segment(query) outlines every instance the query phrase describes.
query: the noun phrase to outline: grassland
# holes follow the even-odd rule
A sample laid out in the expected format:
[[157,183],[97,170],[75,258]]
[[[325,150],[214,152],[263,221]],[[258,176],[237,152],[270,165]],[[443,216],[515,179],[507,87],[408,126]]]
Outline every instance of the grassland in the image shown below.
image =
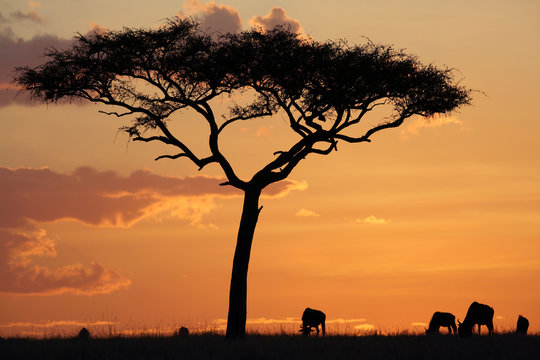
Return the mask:
[[134,359],[289,359],[424,359],[537,359],[540,352],[540,336],[519,336],[511,334],[489,336],[475,336],[468,338],[444,335],[436,336],[404,335],[383,336],[379,335],[359,336],[328,336],[324,338],[281,335],[252,335],[242,340],[225,340],[224,336],[203,334],[184,337],[163,336],[115,337],[90,339],[50,338],[46,339],[10,338],[0,340],[0,358],[7,360],[30,359],[78,360],[89,359]]

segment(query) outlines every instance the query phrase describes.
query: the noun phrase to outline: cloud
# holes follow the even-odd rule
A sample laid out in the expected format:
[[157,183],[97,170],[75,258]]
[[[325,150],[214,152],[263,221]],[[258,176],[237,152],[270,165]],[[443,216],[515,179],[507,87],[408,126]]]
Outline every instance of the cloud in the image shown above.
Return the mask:
[[468,130],[464,125],[463,121],[455,117],[449,116],[445,116],[435,115],[429,118],[418,117],[411,119],[402,128],[401,133],[402,137],[407,138],[410,136],[417,135],[423,130],[428,128],[432,129],[437,128],[448,126],[457,126],[461,130]]
[[360,222],[372,224],[377,224],[381,225],[386,224],[390,221],[385,219],[374,217],[376,216],[371,215],[363,219],[357,219],[356,222]]
[[[195,18],[200,22],[202,31],[225,33],[236,33],[240,31],[242,26],[241,19],[237,10],[231,6],[227,5],[221,5],[217,4],[213,1],[205,4],[198,0],[191,0],[183,3],[183,7],[187,15]],[[186,18],[186,15],[181,11],[177,14],[181,18]]]
[[[281,319],[277,319],[261,317],[262,318],[252,318],[246,320],[247,325],[262,327],[270,325],[280,325],[285,326],[280,329],[288,329],[287,325],[299,325],[303,321],[298,317],[288,317]],[[324,322],[327,324],[327,330],[331,330],[332,327],[337,328],[341,325],[349,325],[358,324],[352,329],[367,331],[376,330],[374,325],[365,323],[366,318],[350,319],[336,318],[338,319],[328,319]],[[216,330],[226,330],[227,319],[221,318],[212,320],[212,327]],[[293,331],[297,331],[295,326]]]
[[118,324],[118,322],[108,321],[85,321],[63,320],[52,321],[47,319],[46,321],[26,322],[20,322],[0,323],[0,328],[51,328],[61,326],[65,326],[82,327],[80,326],[88,327],[105,326],[109,326]]
[[329,320],[325,321],[330,324],[334,323],[339,324],[348,324],[361,322],[365,322],[366,320],[365,318],[351,319],[347,319],[339,318],[337,319]]
[[361,324],[354,327],[355,330],[366,331],[372,331],[376,329],[375,325],[371,324]]
[[318,217],[321,216],[317,213],[313,211],[303,208],[299,210],[295,215],[301,217]]
[[268,137],[272,135],[272,131],[273,127],[271,126],[261,125],[261,126],[257,128],[256,133],[255,132],[256,137]]
[[118,324],[118,321],[105,321],[101,320],[97,321],[86,321],[64,320],[46,320],[42,321],[32,321],[34,322],[19,321],[7,323],[0,324],[0,328],[37,328],[46,329],[53,328],[59,326],[71,326],[78,327],[83,326],[87,327],[102,326],[109,326]]
[[[203,176],[173,177],[157,175],[145,170],[134,171],[131,175],[124,177],[112,171],[98,171],[89,167],[81,167],[70,173],[57,173],[47,168],[37,169],[25,168],[13,169],[0,167],[0,199],[3,205],[0,209],[0,228],[19,228],[35,222],[51,222],[68,219],[95,226],[125,227],[130,226],[144,218],[153,218],[171,217],[184,219],[193,224],[200,223],[202,217],[216,207],[213,200],[217,197],[237,197],[242,195],[238,190],[230,186],[219,186],[225,179]],[[276,198],[285,196],[294,190],[302,190],[307,188],[307,183],[287,180],[272,185],[265,189],[264,196]]]
[[12,231],[0,230],[0,293],[5,293],[21,295],[52,295],[66,293],[90,295],[97,294],[106,294],[129,286],[130,280],[122,277],[113,270],[105,269],[102,265],[95,263],[85,266],[79,264],[63,266],[52,270],[46,267],[33,264],[33,257],[56,257],[55,242],[47,238],[45,230],[29,231]]
[[29,40],[20,39],[15,37],[8,29],[0,33],[0,47],[2,50],[2,55],[0,58],[0,107],[12,104],[29,105],[37,105],[38,103],[29,99],[28,95],[24,93],[20,93],[15,84],[11,83],[14,72],[16,66],[29,66],[34,67],[40,64],[44,61],[43,54],[46,48],[64,49],[72,45],[72,39],[62,39],[53,35],[42,35],[36,36]]
[[428,325],[424,322],[414,322],[410,324],[413,326],[415,326],[424,327]]
[[292,32],[299,33],[303,33],[303,30],[298,20],[288,17],[286,11],[281,7],[273,7],[267,15],[263,16],[256,16],[252,18],[249,22],[252,26],[261,28],[266,31],[273,29],[276,26],[281,25],[288,26]]
[[19,10],[20,11],[13,12],[10,17],[16,20],[29,20],[39,24],[41,24],[45,23],[45,19],[39,15],[36,11],[32,10],[27,12],[26,13]]
[[[34,264],[34,258],[56,258],[55,241],[47,237],[46,231],[37,229],[37,223],[73,220],[92,226],[127,227],[145,218],[161,219],[167,217],[183,219],[194,225],[201,224],[203,216],[215,208],[215,198],[239,197],[243,193],[229,186],[219,186],[225,179],[203,176],[173,177],[154,174],[146,170],[135,171],[128,176],[121,176],[112,171],[98,171],[89,167],[81,167],[70,173],[59,173],[46,168],[39,169],[25,168],[12,169],[0,166],[0,267],[0,293],[31,295],[49,295],[67,293],[87,295],[112,292],[129,286],[129,280],[97,263],[87,265],[75,264],[52,269]],[[288,180],[267,187],[264,197],[276,198],[285,196],[294,190],[301,190],[307,187],[307,183]]]

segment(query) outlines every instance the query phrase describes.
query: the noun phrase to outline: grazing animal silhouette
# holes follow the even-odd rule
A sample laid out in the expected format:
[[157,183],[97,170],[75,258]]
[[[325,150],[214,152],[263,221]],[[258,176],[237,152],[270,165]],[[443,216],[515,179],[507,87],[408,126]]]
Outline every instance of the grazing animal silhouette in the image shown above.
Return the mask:
[[80,331],[78,335],[78,338],[81,339],[89,339],[90,337],[90,333],[87,329],[83,327]]
[[444,312],[435,312],[432,316],[431,320],[427,329],[425,328],[426,334],[439,334],[440,327],[447,327],[450,334],[457,334],[457,329],[454,315],[450,313]]
[[177,334],[179,336],[184,337],[189,335],[189,329],[183,326],[178,329]]
[[473,331],[473,327],[476,323],[478,326],[478,334],[480,334],[481,325],[486,325],[491,336],[493,332],[493,322],[494,310],[490,306],[478,303],[479,302],[473,302],[470,306],[468,310],[465,318],[462,323],[458,321],[458,331],[459,335],[463,337],[472,335]]
[[322,311],[316,310],[310,308],[306,308],[303,313],[302,318],[302,323],[300,332],[302,332],[304,336],[308,336],[313,330],[314,327],[318,335],[319,333],[319,325],[321,325],[322,333],[323,337],[325,334],[325,325],[326,315]]
[[529,320],[521,315],[520,314],[517,321],[517,325],[516,332],[517,334],[521,334],[526,335],[529,327]]

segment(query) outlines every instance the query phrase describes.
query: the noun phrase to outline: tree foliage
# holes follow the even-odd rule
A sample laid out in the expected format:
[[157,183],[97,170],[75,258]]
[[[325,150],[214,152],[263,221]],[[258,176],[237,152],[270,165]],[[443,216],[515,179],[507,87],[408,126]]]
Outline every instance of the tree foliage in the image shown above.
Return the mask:
[[[470,90],[453,83],[453,70],[421,64],[416,57],[390,47],[369,42],[362,45],[350,45],[343,41],[319,42],[304,38],[280,26],[266,32],[254,29],[236,34],[226,34],[218,38],[200,31],[197,23],[189,20],[173,19],[159,29],[129,29],[79,36],[72,48],[64,51],[52,50],[47,52],[48,62],[34,69],[23,67],[17,69],[16,81],[43,102],[54,102],[64,98],[79,99],[121,107],[122,111],[108,113],[119,117],[132,115],[135,119],[131,125],[123,128],[136,141],[160,141],[178,148],[178,154],[161,156],[172,158],[187,157],[200,168],[217,161],[223,168],[231,184],[242,189],[245,182],[238,179],[219,151],[217,136],[233,122],[274,115],[279,112],[286,114],[291,128],[301,138],[294,146],[277,154],[277,158],[263,168],[267,183],[284,179],[301,159],[311,153],[327,154],[336,148],[337,141],[354,142],[368,142],[373,134],[381,130],[401,125],[404,120],[414,115],[428,116],[447,113],[470,101]],[[199,157],[168,130],[167,121],[174,112],[190,108],[202,115],[211,126],[209,157]],[[250,89],[258,94],[251,104],[230,106],[230,116],[222,120],[215,117],[209,102],[220,94]],[[393,117],[373,127],[357,138],[345,135],[345,130],[358,123],[369,111],[382,104],[393,104]],[[145,136],[149,130],[157,130],[157,136]]]

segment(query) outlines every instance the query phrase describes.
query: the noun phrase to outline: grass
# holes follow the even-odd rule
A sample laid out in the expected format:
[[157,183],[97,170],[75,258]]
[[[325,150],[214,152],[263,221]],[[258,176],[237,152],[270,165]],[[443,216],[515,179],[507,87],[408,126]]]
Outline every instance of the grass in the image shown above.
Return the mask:
[[3,359],[15,360],[22,359],[43,359],[68,360],[98,359],[102,360],[115,359],[225,359],[365,359],[453,359],[535,359],[540,352],[540,335],[520,336],[512,334],[502,334],[491,336],[475,336],[467,338],[460,338],[456,336],[384,335],[308,337],[285,335],[251,335],[242,340],[226,340],[222,335],[210,334],[199,334],[185,337],[171,336],[143,336],[131,337],[123,336],[98,338],[86,340],[69,338],[10,338],[0,340],[0,353]]

